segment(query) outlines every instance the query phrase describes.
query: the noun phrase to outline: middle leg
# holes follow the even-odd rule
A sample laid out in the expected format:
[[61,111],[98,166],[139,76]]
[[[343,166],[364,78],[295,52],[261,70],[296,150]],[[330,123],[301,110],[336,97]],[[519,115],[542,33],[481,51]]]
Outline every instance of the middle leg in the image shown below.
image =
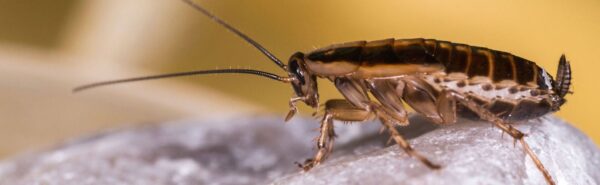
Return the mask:
[[416,158],[419,160],[428,167],[432,169],[438,169],[442,167],[432,162],[412,148],[408,141],[406,141],[395,127],[396,123],[395,125],[392,119],[384,113],[380,112],[382,111],[377,111],[379,105],[373,105],[371,106],[373,106],[380,120],[384,127],[388,130],[390,134],[392,139],[398,144],[400,148],[404,150],[408,155]]

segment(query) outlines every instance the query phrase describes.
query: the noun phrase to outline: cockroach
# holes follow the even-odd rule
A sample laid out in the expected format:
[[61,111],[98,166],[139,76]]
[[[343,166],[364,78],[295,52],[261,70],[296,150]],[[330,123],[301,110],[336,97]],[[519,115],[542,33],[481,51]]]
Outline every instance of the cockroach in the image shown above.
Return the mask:
[[[306,171],[323,162],[331,152],[335,136],[333,125],[334,120],[349,122],[359,122],[378,119],[401,149],[431,169],[437,169],[441,166],[432,162],[414,150],[394,127],[409,125],[403,102],[407,103],[414,111],[438,124],[456,123],[457,115],[462,116],[474,115],[481,119],[488,121],[520,142],[525,152],[534,162],[549,184],[555,184],[551,176],[525,141],[525,134],[512,126],[510,122],[533,119],[558,110],[566,101],[564,97],[570,92],[571,78],[570,64],[564,54],[560,57],[557,75],[554,79],[548,72],[533,62],[506,52],[432,39],[388,39],[373,41],[358,41],[332,45],[305,53],[297,52],[290,57],[287,65],[258,43],[234,27],[225,22],[191,0],[182,0],[192,7],[252,45],[287,73],[287,77],[263,71],[248,69],[232,69],[206,70],[141,77],[99,82],[77,87],[73,91],[79,91],[95,87],[120,83],[192,75],[235,73],[255,75],[286,83],[290,83],[296,95],[289,100],[290,110],[284,120],[290,120],[297,112],[296,105],[300,101],[319,111],[319,95],[317,85],[317,78],[324,78],[330,80],[345,98],[326,100],[320,127],[320,134],[316,141],[317,154],[298,166]],[[369,98],[370,93],[375,100]]]

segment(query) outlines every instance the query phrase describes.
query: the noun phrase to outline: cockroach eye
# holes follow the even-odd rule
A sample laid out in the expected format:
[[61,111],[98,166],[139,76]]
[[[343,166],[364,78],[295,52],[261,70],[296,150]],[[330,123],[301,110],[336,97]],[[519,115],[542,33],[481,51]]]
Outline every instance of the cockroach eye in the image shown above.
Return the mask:
[[306,83],[305,78],[303,72],[298,63],[297,60],[291,60],[288,66],[289,68],[289,72],[293,74],[300,83],[300,85],[304,85]]

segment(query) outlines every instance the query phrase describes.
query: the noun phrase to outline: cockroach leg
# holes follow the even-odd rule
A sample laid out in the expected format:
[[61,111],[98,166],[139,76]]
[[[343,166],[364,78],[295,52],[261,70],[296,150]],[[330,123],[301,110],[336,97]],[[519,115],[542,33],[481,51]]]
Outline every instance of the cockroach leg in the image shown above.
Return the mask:
[[436,105],[437,109],[442,121],[441,124],[444,124],[455,123],[457,119],[456,106],[456,102],[452,96],[452,95],[447,93],[445,94],[440,94],[437,100]]
[[347,101],[343,99],[335,99],[329,100],[325,103],[325,114],[321,123],[320,129],[320,134],[317,138],[317,152],[314,157],[315,158],[308,159],[302,164],[298,164],[304,171],[308,171],[313,167],[319,164],[326,159],[333,149],[333,144],[335,136],[333,125],[333,120],[346,121],[363,121],[371,119],[375,116],[370,111],[356,107]]
[[391,136],[391,137],[400,147],[402,149],[409,155],[418,159],[428,167],[432,169],[439,169],[442,167],[439,165],[435,164],[414,150],[410,145],[401,135],[395,127],[394,126],[396,125],[386,119],[384,115],[379,115],[381,122],[384,126],[389,132]]
[[320,135],[316,138],[317,146],[317,152],[313,158],[307,159],[304,163],[299,165],[304,171],[308,171],[313,167],[321,163],[325,159],[326,159],[333,148],[333,144],[335,135],[333,128],[333,119],[331,114],[326,114],[323,118],[320,128]]
[[515,144],[518,139],[523,147],[523,148],[526,153],[532,160],[535,164],[537,168],[541,171],[545,178],[548,184],[554,185],[555,183],[552,178],[549,172],[545,168],[537,156],[530,148],[524,139],[525,134],[515,128],[485,108],[478,105],[467,97],[451,91],[444,91],[441,93],[450,93],[460,103],[479,115],[483,119],[491,122],[495,125],[510,135],[515,139]]
[[544,176],[548,183],[549,184],[553,185],[555,184],[551,176],[546,170],[541,162],[537,157],[535,153],[530,149],[529,145],[525,142],[524,138],[519,139],[519,140],[525,151],[530,156],[532,160],[536,165],[542,172]]
[[286,116],[285,119],[286,123],[288,121],[296,114],[297,110],[296,103],[299,101],[304,101],[308,98],[306,97],[294,97],[289,100],[289,104],[290,110]]

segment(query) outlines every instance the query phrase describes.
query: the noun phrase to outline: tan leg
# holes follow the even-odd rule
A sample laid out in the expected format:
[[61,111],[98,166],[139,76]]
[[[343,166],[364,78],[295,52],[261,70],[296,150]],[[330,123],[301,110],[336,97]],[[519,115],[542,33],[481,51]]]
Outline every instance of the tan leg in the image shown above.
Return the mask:
[[326,159],[333,149],[333,143],[335,135],[333,127],[333,120],[348,121],[365,121],[373,118],[374,116],[371,112],[354,106],[345,100],[339,99],[329,100],[325,103],[325,114],[321,123],[320,130],[320,134],[317,138],[317,152],[314,157],[315,158],[308,159],[302,164],[298,164],[302,169],[306,171],[319,164]]
[[294,97],[289,100],[289,107],[290,109],[284,120],[285,120],[286,123],[288,121],[296,114],[297,110],[296,103],[300,101],[304,101],[308,98],[304,97]]
[[378,112],[378,115],[383,125],[389,132],[391,136],[391,137],[399,146],[402,149],[409,155],[418,159],[424,164],[428,167],[432,169],[438,169],[442,166],[435,164],[414,150],[406,140],[405,140],[394,126],[396,125],[391,122],[390,122],[386,115],[380,115]]
[[317,139],[317,148],[318,150],[314,158],[306,160],[304,164],[298,165],[306,171],[319,164],[327,157],[332,150],[333,146],[334,133],[333,128],[333,120],[348,121],[363,121],[370,120],[378,116],[383,125],[389,132],[393,140],[409,155],[418,159],[428,167],[434,169],[440,169],[439,165],[435,164],[414,150],[406,140],[401,135],[397,130],[393,121],[398,121],[393,119],[393,117],[388,116],[379,104],[371,103],[369,106],[371,110],[362,109],[354,106],[346,100],[328,100],[325,105],[325,114],[321,123],[320,129],[321,133]]
[[505,132],[512,136],[515,140],[519,140],[524,150],[533,161],[538,169],[542,172],[548,184],[555,184],[550,175],[536,155],[530,148],[524,139],[525,134],[515,128],[491,112],[472,101],[469,98],[453,92],[448,91],[444,93],[449,93],[460,103],[476,113],[483,119],[491,122]]
[[443,124],[454,123],[456,117],[453,103],[455,102],[440,94],[436,97],[433,92],[436,91],[426,82],[416,77],[403,77],[404,87],[402,90],[402,96],[406,103],[411,107],[418,113],[426,117],[435,123],[439,124]]

